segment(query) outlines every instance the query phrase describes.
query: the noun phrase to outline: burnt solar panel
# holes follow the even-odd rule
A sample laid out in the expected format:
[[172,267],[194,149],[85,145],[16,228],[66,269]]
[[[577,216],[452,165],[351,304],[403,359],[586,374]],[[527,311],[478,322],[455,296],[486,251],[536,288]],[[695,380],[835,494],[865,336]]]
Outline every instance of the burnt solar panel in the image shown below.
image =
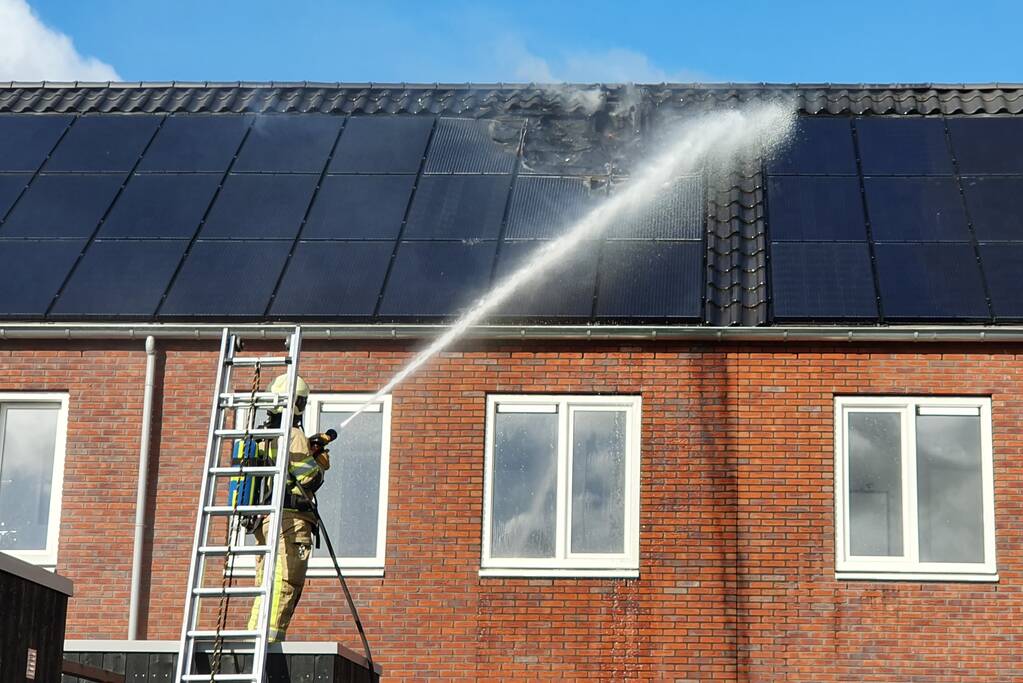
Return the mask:
[[[1020,199],[1023,195],[1023,177],[999,176],[986,177],[962,177],[961,182],[977,240],[981,241],[1002,240],[1023,240],[1023,213],[1020,209]],[[1023,271],[1023,261],[1018,265]]]
[[798,119],[793,137],[773,158],[768,160],[767,167],[771,174],[813,174],[836,175],[856,175],[857,171],[851,124],[851,119],[846,117],[809,117],[805,116]]
[[781,241],[799,240],[848,241],[865,240],[867,236],[859,180],[853,177],[782,176],[769,178],[767,199],[769,203],[768,229],[772,240]]
[[52,311],[55,316],[72,317],[152,317],[189,243],[185,240],[96,240],[89,247],[61,293]]
[[610,241],[605,244],[600,266],[596,308],[597,318],[673,319],[696,320],[701,316],[704,280],[703,263],[703,244],[699,242],[645,241]]
[[329,168],[329,173],[415,173],[419,170],[434,121],[430,116],[364,116],[350,118],[340,139]]
[[392,240],[398,237],[416,178],[412,175],[337,175],[326,177],[317,193],[302,235],[303,239],[326,239],[339,240],[362,239],[379,239]]
[[344,118],[339,116],[311,114],[302,116],[278,115],[266,115],[256,117],[233,167],[234,172],[291,173],[321,173],[344,122]]
[[8,172],[25,171],[34,171],[39,168],[74,117],[61,115],[6,114],[0,117],[0,171]]
[[953,149],[957,160],[959,172],[963,174],[1023,174],[1023,117],[974,117],[972,118],[949,118],[947,122]]
[[[547,319],[569,318],[582,319],[589,318],[592,312],[598,260],[600,252],[601,241],[592,240],[580,244],[573,252],[558,260],[552,267],[529,278],[497,312],[497,316],[526,317],[539,317]],[[551,244],[547,241],[506,241],[501,246],[495,271],[495,285],[529,263],[539,250]]]
[[222,177],[216,174],[140,174],[132,177],[110,212],[99,233],[98,237],[115,238],[140,238],[189,239],[193,237]]
[[956,179],[951,177],[904,178],[894,177],[868,177],[863,180],[874,241],[969,241],[970,235],[965,210]]
[[437,123],[424,168],[426,173],[505,174],[513,172],[521,133],[521,122],[510,123],[495,120],[473,119],[441,118]]
[[939,118],[914,118],[875,117],[857,119],[855,123],[858,136],[862,170],[865,175],[951,175],[953,171],[952,159],[947,145],[943,120]]
[[876,319],[878,315],[868,244],[862,242],[776,242],[771,245],[771,275],[774,315],[780,320],[833,321],[848,319],[864,320]]
[[43,174],[36,177],[0,227],[0,237],[61,238],[78,238],[91,236],[121,187],[122,176],[113,174],[91,175],[49,175]]
[[351,316],[367,318],[373,315],[394,248],[394,242],[371,242],[301,241],[290,259],[271,308],[271,315],[281,317],[316,317]]
[[566,177],[520,176],[516,181],[511,200],[506,237],[513,238],[541,239],[556,237],[594,208],[600,201],[606,198],[606,189],[602,187],[591,188],[590,183],[582,178]]
[[158,312],[160,316],[175,317],[258,317],[263,315],[292,245],[292,241],[257,240],[201,241],[196,242],[185,258],[161,308]]
[[85,115],[79,117],[70,128],[45,165],[44,170],[48,172],[126,172],[132,169],[157,130],[163,116],[149,115]]
[[499,234],[511,183],[511,176],[492,175],[421,176],[412,204],[404,236],[408,239],[496,239]]
[[231,174],[214,202],[200,235],[204,239],[293,239],[297,234],[311,201],[318,178],[314,175],[277,175]]
[[0,240],[0,317],[40,317],[45,314],[75,261],[85,245],[85,240]]
[[168,117],[145,154],[138,168],[142,172],[224,172],[237,152],[245,133],[252,121],[252,117],[243,115],[181,115]]
[[884,316],[891,320],[983,320],[989,317],[981,274],[972,246],[968,243],[884,243],[875,245],[878,277]]
[[457,313],[482,296],[489,287],[497,242],[451,242],[433,241],[429,242],[403,242],[399,245],[393,267],[383,295],[380,310],[381,316],[422,317],[450,316]]

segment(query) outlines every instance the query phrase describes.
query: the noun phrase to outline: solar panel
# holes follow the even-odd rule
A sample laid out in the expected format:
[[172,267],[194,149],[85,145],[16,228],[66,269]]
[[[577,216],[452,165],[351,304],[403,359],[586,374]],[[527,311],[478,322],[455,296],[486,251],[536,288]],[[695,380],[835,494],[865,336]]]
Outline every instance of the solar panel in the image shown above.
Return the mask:
[[979,247],[985,276],[987,281],[996,320],[1023,320],[1023,299],[1020,295],[1020,275],[1023,270],[1023,243],[1007,243],[983,244]]
[[511,176],[441,176],[421,177],[414,195],[404,237],[412,239],[495,239],[499,234],[511,183]]
[[239,115],[206,115],[187,114],[176,116],[169,116],[154,139],[139,165],[139,170],[147,172],[224,172],[237,151],[244,135],[252,120],[251,116]]
[[85,244],[85,240],[0,240],[0,317],[34,316],[44,315]]
[[398,236],[416,177],[412,175],[342,175],[326,177],[317,193],[302,236],[309,239],[394,239]]
[[876,245],[875,254],[884,315],[889,319],[920,320],[985,319],[989,317],[980,271],[972,246],[965,243],[889,243]]
[[981,117],[971,116],[967,118],[948,118],[947,122],[953,149],[956,157],[960,173],[967,174],[978,173],[992,173],[1023,174],[1023,121],[1018,117]]
[[344,122],[341,116],[309,114],[299,115],[263,115],[256,118],[232,170],[238,172],[318,173],[322,171]]
[[[535,316],[551,318],[589,318],[592,312],[597,266],[601,243],[597,241],[587,241],[580,245],[571,253],[560,259],[549,269],[536,275],[523,284],[499,310],[496,315],[520,317]],[[503,243],[499,252],[495,275],[495,284],[527,265],[532,257],[550,242],[530,240],[526,241],[511,241]]]
[[596,309],[596,315],[601,318],[696,319],[701,318],[704,278],[704,245],[698,242],[636,241],[613,241],[606,243],[600,267]]
[[394,242],[355,242],[301,241],[291,258],[271,308],[273,316],[352,316],[367,317],[373,315],[394,247]]
[[1023,194],[1023,178],[1015,177],[963,177],[961,181],[977,240],[1023,240],[1023,212],[1020,211],[1019,202]]
[[403,242],[399,245],[395,262],[385,289],[380,311],[380,315],[422,317],[452,315],[471,304],[488,289],[496,247],[496,242],[436,242]]
[[953,167],[946,140],[943,120],[939,118],[898,118],[874,117],[856,119],[862,170],[865,175],[952,175]]
[[148,317],[154,314],[188,244],[188,240],[96,240],[89,247],[53,307],[52,315],[81,317],[112,316]]
[[962,199],[955,179],[950,177],[915,178],[869,177],[864,179],[867,206],[872,228],[872,236],[875,241],[967,241],[971,238]]
[[855,175],[857,171],[850,118],[803,116],[798,118],[794,135],[791,140],[767,165],[769,172],[773,174],[810,174]]
[[257,239],[293,239],[296,235],[310,203],[318,178],[313,175],[257,175],[231,174],[227,179],[208,216],[200,235],[203,239],[220,238]]
[[219,184],[221,176],[214,174],[146,174],[132,176],[97,235],[104,238],[192,238]]
[[785,320],[807,320],[876,319],[878,314],[868,245],[864,242],[774,242],[771,247],[771,278],[775,318]]
[[542,116],[529,120],[523,141],[519,174],[590,176],[596,175],[605,176],[611,172],[613,146],[599,144],[601,135],[597,130],[593,118],[583,117]]
[[506,236],[510,238],[550,238],[559,235],[568,227],[595,207],[600,200],[606,197],[606,190],[602,188],[591,189],[586,179],[566,177],[520,176],[515,183],[510,206]]
[[4,114],[0,119],[0,171],[35,171],[41,165],[71,121],[73,117],[61,115],[15,114]]
[[684,177],[676,180],[671,186],[648,201],[628,207],[609,229],[609,237],[629,239],[645,238],[654,239],[702,239],[704,233],[705,195],[702,177]]
[[504,174],[509,173],[514,169],[521,133],[521,122],[512,123],[493,120],[442,118],[438,120],[424,169],[426,173],[489,173]]
[[767,200],[769,205],[768,224],[771,239],[777,241],[802,240],[848,241],[866,240],[866,231],[859,180],[853,177],[778,176],[769,178]]
[[221,241],[195,241],[158,314],[165,317],[250,317],[263,315],[292,245],[292,241],[245,241],[241,240]]
[[45,166],[46,172],[125,172],[132,169],[155,132],[163,116],[149,115],[123,115],[106,114],[80,116],[70,128]]
[[122,179],[121,175],[38,175],[15,206],[0,229],[0,237],[53,237],[70,238],[91,236],[121,186]]
[[329,173],[418,173],[430,134],[434,124],[434,116],[359,116],[350,118],[339,141],[329,169]]
[[32,174],[4,174],[0,176],[0,222],[13,205],[22,191],[29,183],[32,178]]

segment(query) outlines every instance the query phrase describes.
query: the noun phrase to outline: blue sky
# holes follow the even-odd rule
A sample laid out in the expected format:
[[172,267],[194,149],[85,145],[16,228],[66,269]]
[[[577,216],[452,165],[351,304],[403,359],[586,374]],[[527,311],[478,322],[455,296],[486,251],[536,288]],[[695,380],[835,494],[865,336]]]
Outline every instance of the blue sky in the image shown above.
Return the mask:
[[[1023,32],[1023,1],[902,2],[898,0],[734,2],[693,2],[520,0],[514,3],[423,0],[416,2],[293,2],[258,0],[175,0],[171,2],[111,0],[27,0],[38,19],[50,29],[68,35],[79,56],[104,62],[125,80],[277,80],[462,82],[467,81],[609,81],[940,82],[1023,82],[1020,36]],[[23,4],[26,0],[0,0],[0,4]]]

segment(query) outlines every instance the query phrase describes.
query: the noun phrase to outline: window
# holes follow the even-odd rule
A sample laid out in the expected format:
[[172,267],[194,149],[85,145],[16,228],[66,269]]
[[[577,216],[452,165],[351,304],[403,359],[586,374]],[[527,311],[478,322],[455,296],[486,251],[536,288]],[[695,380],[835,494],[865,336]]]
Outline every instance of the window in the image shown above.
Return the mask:
[[60,516],[68,402],[67,395],[46,393],[2,393],[0,397],[0,550],[26,561],[46,566],[56,566]]
[[639,429],[641,406],[639,397],[563,396],[489,396],[487,407],[482,575],[577,576],[638,576],[639,518]]
[[836,399],[836,491],[837,575],[841,578],[965,580],[997,580],[995,558],[990,398],[870,397],[845,397]]

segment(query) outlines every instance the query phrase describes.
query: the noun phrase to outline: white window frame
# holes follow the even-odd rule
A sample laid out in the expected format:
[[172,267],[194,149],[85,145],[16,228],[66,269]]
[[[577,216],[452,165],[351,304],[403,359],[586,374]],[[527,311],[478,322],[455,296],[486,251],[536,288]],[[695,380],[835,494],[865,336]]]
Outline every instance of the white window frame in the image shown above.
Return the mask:
[[[959,581],[998,581],[996,557],[991,412],[991,399],[981,397],[876,396],[847,396],[835,398],[835,487],[836,579]],[[981,438],[981,471],[985,561],[980,563],[923,562],[919,560],[919,545],[917,495],[916,418],[918,411],[925,415],[979,414]],[[848,415],[855,412],[889,412],[900,414],[902,462],[903,558],[852,555],[850,549],[848,497],[844,486],[848,478]]]
[[[488,395],[487,400],[485,447],[485,464],[481,562],[480,576],[586,577],[617,577],[634,578],[639,576],[639,538],[641,442],[642,405],[640,396],[532,395]],[[556,510],[556,549],[554,558],[495,558],[491,556],[491,525],[492,519],[495,418],[499,406],[510,406],[516,412],[558,412],[558,480]],[[626,456],[624,506],[624,552],[619,554],[570,553],[571,516],[571,442],[572,417],[577,411],[619,409],[626,414]]]
[[[386,395],[367,408],[365,412],[382,412],[381,439],[381,462],[377,538],[377,553],[375,557],[337,557],[338,563],[345,576],[383,577],[385,572],[387,515],[391,431],[392,399],[390,395]],[[310,435],[320,432],[318,418],[321,405],[333,405],[347,412],[356,410],[371,398],[373,394],[337,393],[310,393],[303,416],[304,431]],[[335,570],[330,557],[311,557],[308,564],[307,577],[318,578],[335,576]],[[250,556],[238,556],[233,560],[232,574],[239,577],[254,576],[255,559]],[[332,466],[345,456],[340,452],[331,452]],[[331,477],[331,469],[325,475]],[[325,541],[321,540],[321,545],[325,548]]]
[[27,562],[49,569],[56,569],[61,521],[63,483],[66,452],[69,399],[68,394],[56,392],[2,392],[0,396],[0,411],[6,411],[11,405],[40,404],[58,404],[51,488],[46,547],[41,550],[6,550],[2,552]]

